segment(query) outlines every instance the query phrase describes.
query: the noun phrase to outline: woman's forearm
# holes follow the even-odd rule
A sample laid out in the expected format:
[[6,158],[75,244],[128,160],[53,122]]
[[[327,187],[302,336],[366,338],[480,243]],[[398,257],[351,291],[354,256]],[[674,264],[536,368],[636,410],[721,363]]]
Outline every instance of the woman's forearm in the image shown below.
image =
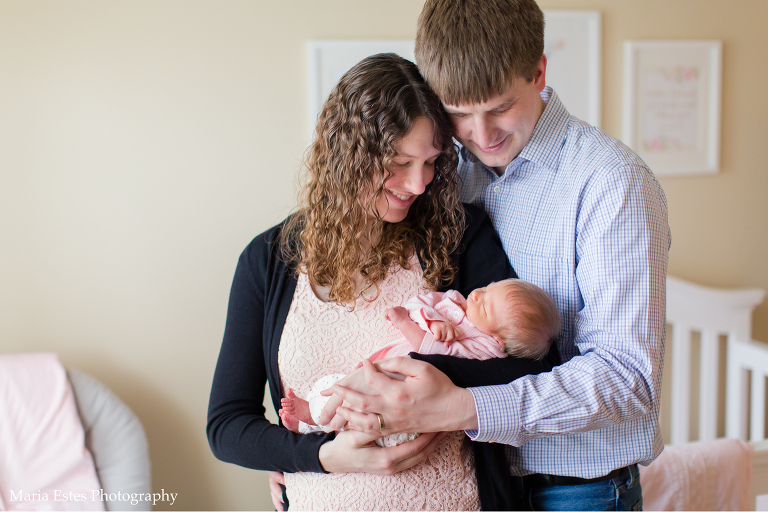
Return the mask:
[[442,438],[442,434],[423,434],[411,442],[391,447],[379,447],[373,443],[382,434],[378,433],[372,435],[352,430],[346,430],[338,434],[335,439],[322,445],[319,452],[320,463],[327,472],[332,473],[364,472],[385,475],[391,475],[411,467],[424,460]]

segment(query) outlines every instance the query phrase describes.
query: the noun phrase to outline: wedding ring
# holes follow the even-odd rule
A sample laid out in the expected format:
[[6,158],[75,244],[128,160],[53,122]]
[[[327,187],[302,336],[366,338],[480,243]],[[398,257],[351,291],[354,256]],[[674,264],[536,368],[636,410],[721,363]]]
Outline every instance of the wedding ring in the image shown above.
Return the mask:
[[376,414],[379,424],[379,429],[382,430],[385,428],[385,423],[383,418],[381,414],[377,413]]

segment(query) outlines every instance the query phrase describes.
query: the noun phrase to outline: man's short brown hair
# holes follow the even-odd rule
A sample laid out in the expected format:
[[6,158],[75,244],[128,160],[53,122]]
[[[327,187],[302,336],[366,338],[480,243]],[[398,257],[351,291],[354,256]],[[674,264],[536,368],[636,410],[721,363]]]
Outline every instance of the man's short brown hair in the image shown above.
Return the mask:
[[516,78],[522,77],[529,81],[533,80],[544,50],[544,15],[535,0],[427,0],[418,21],[415,48],[416,61],[422,74],[444,103],[453,105],[481,103],[505,91]]

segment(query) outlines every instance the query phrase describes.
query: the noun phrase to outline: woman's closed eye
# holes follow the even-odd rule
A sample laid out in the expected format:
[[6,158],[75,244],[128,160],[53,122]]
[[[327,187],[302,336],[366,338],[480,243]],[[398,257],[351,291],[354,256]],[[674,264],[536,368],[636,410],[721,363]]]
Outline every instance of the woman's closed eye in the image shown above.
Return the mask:
[[[413,163],[410,161],[397,161],[393,160],[391,163],[392,166],[399,168],[404,168],[409,166]],[[436,162],[436,158],[429,161],[425,161],[423,165],[430,167],[434,166]]]

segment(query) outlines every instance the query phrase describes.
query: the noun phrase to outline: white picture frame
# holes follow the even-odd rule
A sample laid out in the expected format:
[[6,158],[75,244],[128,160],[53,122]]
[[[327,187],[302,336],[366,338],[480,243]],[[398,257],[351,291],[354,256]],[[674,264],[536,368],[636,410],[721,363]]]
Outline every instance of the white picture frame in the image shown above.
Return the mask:
[[602,28],[601,13],[597,11],[561,10],[544,10],[545,22],[545,47],[544,52],[547,57],[546,83],[554,89],[569,113],[598,128],[601,124],[601,87],[602,73],[601,69],[602,57],[601,47],[602,37]]
[[415,61],[413,40],[313,40],[307,42],[308,70],[308,121],[310,132],[314,131],[317,118],[324,103],[330,93],[344,73],[364,58],[371,55],[390,52],[395,53],[411,61]]
[[683,41],[624,41],[624,78],[623,139],[649,166],[657,176],[712,174],[719,172],[720,146],[722,52],[722,41],[710,40]]

